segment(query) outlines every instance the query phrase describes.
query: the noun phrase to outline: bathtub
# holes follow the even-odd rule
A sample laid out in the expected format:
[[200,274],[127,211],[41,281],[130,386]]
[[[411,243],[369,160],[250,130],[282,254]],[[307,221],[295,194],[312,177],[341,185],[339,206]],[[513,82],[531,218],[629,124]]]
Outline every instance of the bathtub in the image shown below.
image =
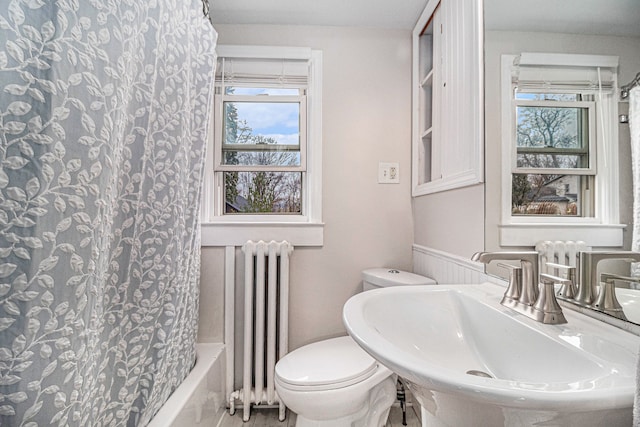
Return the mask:
[[224,381],[224,345],[217,343],[204,343],[195,345],[197,357],[195,366],[183,382],[174,392],[148,425],[148,427],[172,427],[217,426],[225,412]]

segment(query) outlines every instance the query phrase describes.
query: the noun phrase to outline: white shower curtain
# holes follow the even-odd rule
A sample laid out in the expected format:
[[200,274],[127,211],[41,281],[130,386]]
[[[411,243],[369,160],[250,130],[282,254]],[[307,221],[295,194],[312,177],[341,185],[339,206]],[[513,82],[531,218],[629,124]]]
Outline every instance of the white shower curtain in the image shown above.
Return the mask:
[[[633,183],[633,225],[631,250],[636,251],[640,251],[640,87],[636,86],[629,91],[629,122],[631,146],[632,169]],[[640,277],[640,263],[632,263],[631,270],[631,275],[635,277]]]
[[144,426],[186,375],[194,362],[199,290],[199,205],[214,64],[215,32],[203,16],[201,0],[1,0],[0,13],[0,426]]
[[[633,87],[629,93],[629,121],[631,148],[632,173],[633,189],[633,225],[631,250],[636,251],[640,251],[640,87]],[[640,360],[639,358],[636,376],[636,389],[634,397],[633,422],[633,427],[640,427]],[[640,277],[640,263],[631,263],[631,276],[636,277]]]

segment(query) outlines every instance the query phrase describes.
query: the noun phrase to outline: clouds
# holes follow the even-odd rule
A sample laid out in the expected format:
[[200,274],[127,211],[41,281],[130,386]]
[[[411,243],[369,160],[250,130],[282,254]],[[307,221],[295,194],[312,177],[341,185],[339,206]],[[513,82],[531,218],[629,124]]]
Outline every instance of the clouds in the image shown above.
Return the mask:
[[237,112],[238,121],[246,121],[247,125],[253,130],[253,135],[261,135],[267,137],[271,137],[282,144],[299,144],[300,120],[300,108],[299,103],[289,102],[284,103],[278,102],[233,102]]
[[270,138],[278,142],[278,144],[293,145],[299,145],[299,133],[292,133],[290,134],[260,134],[266,138]]

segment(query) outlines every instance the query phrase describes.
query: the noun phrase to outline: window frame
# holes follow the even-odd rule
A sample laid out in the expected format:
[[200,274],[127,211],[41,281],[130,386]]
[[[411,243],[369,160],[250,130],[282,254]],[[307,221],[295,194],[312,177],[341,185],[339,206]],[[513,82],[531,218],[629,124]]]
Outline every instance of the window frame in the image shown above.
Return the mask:
[[[613,90],[600,99],[596,93],[594,111],[595,115],[594,120],[590,120],[590,126],[595,126],[595,139],[590,159],[595,172],[594,182],[595,186],[593,217],[553,216],[528,216],[512,215],[511,205],[512,173],[540,173],[539,170],[526,168],[520,169],[516,168],[516,146],[515,99],[512,80],[514,62],[520,55],[502,55],[501,66],[501,111],[502,124],[501,217],[499,238],[501,246],[534,246],[538,242],[544,240],[581,240],[593,247],[622,247],[624,225],[619,223],[619,211],[618,142],[617,112],[618,108],[616,94],[618,57],[598,55],[546,54],[534,54],[540,65],[560,67],[606,67],[613,70]],[[573,173],[587,176],[591,173],[583,171]],[[570,169],[565,169],[562,174],[569,175]]]
[[[517,110],[520,107],[561,108],[586,108],[588,113],[588,127],[587,131],[588,139],[588,147],[585,149],[555,149],[545,152],[544,149],[540,150],[540,154],[564,154],[568,155],[586,150],[588,156],[589,166],[566,169],[560,168],[535,168],[519,167],[517,164],[517,156],[522,151],[527,151],[516,145],[516,149],[512,150],[513,154],[512,159],[512,173],[516,174],[551,174],[574,175],[596,175],[596,157],[597,152],[596,147],[597,136],[596,127],[596,101],[555,101],[533,100],[521,100],[513,97],[513,115],[512,119],[514,124],[518,119]],[[517,142],[517,126],[513,126],[513,141]],[[570,93],[570,91],[563,91],[563,93]]]
[[[322,199],[322,51],[310,48],[269,46],[218,45],[217,50],[218,56],[226,58],[240,58],[272,60],[290,59],[307,61],[309,69],[306,94],[297,96],[306,98],[306,103],[302,103],[300,114],[305,120],[300,122],[301,166],[287,169],[302,173],[301,194],[302,214],[278,214],[276,213],[223,215],[225,194],[222,176],[225,172],[239,170],[222,164],[220,156],[222,147],[221,132],[215,132],[223,122],[221,108],[212,108],[209,133],[201,218],[202,246],[219,246],[242,245],[248,240],[286,240],[296,246],[323,246]],[[250,166],[242,169],[274,171],[282,167],[268,167]],[[293,97],[277,95],[272,98],[282,100]],[[220,100],[213,98],[212,103]],[[214,97],[223,96],[216,93]],[[262,88],[267,86],[261,83]]]
[[[224,118],[224,106],[225,102],[268,103],[299,103],[299,146],[300,160],[300,165],[292,166],[250,165],[245,166],[224,164],[222,160],[224,149],[226,144],[223,141],[223,132],[214,132],[214,172],[227,171],[248,172],[259,171],[290,172],[306,172],[307,128],[308,115],[307,114],[307,88],[299,85],[290,85],[290,87],[296,87],[305,93],[297,96],[287,95],[279,95],[266,98],[248,95],[237,95],[215,94],[214,99],[214,110],[215,120],[214,129],[223,128]],[[242,84],[234,84],[234,86],[247,87],[257,86],[244,83]],[[261,84],[260,87],[278,87],[275,85]],[[241,144],[244,146],[238,148],[246,148],[248,144]],[[220,215],[220,211],[215,214]]]

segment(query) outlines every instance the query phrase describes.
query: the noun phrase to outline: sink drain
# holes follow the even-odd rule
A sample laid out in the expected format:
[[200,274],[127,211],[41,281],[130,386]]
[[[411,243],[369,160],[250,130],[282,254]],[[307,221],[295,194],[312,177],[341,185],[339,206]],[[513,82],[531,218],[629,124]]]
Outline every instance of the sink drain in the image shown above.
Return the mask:
[[477,370],[468,370],[466,373],[470,375],[487,378],[493,378],[493,376],[483,371]]

